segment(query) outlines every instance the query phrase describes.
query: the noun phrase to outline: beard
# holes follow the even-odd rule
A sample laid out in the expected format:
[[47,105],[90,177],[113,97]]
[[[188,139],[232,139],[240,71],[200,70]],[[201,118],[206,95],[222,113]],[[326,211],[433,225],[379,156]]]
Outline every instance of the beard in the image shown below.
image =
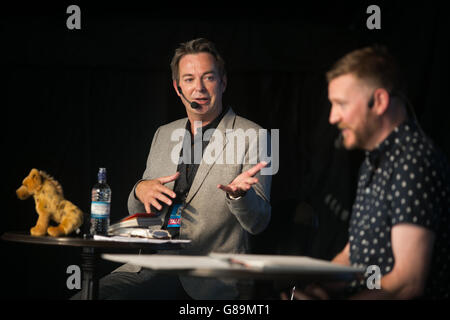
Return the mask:
[[369,144],[373,137],[375,130],[375,126],[370,122],[363,122],[360,126],[356,128],[352,128],[345,126],[342,129],[340,125],[341,131],[343,138],[343,146],[348,150],[360,149],[364,149],[364,150],[368,149]]

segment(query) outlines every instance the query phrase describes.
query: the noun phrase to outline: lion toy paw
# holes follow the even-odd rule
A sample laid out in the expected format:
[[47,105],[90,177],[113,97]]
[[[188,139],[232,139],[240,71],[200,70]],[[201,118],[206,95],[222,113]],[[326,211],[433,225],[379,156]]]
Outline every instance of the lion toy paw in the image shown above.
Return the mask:
[[[45,172],[33,168],[27,177],[25,177],[20,188],[15,191],[19,199],[23,200],[33,196],[35,201],[36,209],[38,216],[36,225],[30,229],[30,234],[34,236],[42,236],[48,234],[53,237],[63,236],[68,235],[79,228],[83,222],[83,212],[75,205],[71,202],[65,199],[63,195],[63,190],[61,186],[55,179]],[[59,224],[56,226],[49,226],[50,220]]]

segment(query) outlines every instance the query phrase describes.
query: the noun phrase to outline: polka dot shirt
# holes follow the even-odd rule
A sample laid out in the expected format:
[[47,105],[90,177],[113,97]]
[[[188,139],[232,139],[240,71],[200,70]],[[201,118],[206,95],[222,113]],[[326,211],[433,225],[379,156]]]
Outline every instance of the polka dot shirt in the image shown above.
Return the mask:
[[[360,169],[357,191],[349,227],[350,259],[352,265],[366,267],[370,265],[378,265],[383,276],[393,269],[395,261],[391,246],[391,230],[396,224],[407,223],[418,225],[434,231],[436,235],[430,272],[423,298],[448,298],[450,286],[449,275],[450,251],[450,223],[449,219],[450,207],[449,165],[445,158],[421,132],[411,120],[400,125],[375,149],[367,153]],[[366,281],[352,283],[353,293],[366,287]]]

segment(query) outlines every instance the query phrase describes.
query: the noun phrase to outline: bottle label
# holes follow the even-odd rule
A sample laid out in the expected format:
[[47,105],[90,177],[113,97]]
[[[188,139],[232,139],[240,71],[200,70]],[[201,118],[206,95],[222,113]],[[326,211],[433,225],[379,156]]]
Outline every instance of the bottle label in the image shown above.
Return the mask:
[[106,202],[98,201],[92,201],[91,206],[91,216],[92,218],[103,219],[108,218],[110,213],[110,203]]
[[169,220],[167,226],[168,228],[175,227],[180,227],[181,225],[181,213],[182,209],[180,204],[177,204],[173,206],[171,211]]

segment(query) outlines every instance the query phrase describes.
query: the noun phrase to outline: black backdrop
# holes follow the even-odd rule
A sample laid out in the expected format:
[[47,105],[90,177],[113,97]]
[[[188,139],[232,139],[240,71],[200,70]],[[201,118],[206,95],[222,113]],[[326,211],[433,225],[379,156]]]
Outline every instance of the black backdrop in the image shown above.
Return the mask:
[[[273,180],[272,191],[273,219],[267,231],[255,238],[255,252],[268,253],[303,254],[329,259],[345,245],[348,216],[353,198],[354,184],[363,152],[337,150],[332,147],[337,131],[327,123],[329,107],[324,74],[334,61],[350,50],[369,44],[385,44],[398,59],[408,81],[409,95],[423,128],[449,156],[447,108],[449,37],[445,12],[438,3],[378,2],[381,9],[381,30],[368,30],[366,24],[368,3],[347,4],[319,2],[312,4],[293,3],[290,7],[263,2],[247,8],[237,4],[225,8],[134,5],[127,1],[120,5],[108,3],[95,5],[75,1],[55,5],[23,4],[1,8],[1,64],[3,84],[1,138],[5,181],[1,184],[3,208],[0,232],[30,229],[36,219],[33,200],[19,201],[14,193],[32,167],[47,171],[62,183],[66,197],[87,213],[90,207],[90,189],[95,182],[98,167],[103,166],[108,169],[108,181],[113,191],[111,220],[116,221],[127,214],[127,199],[130,189],[142,175],[153,134],[158,126],[185,116],[184,108],[172,88],[169,63],[174,50],[179,43],[198,37],[205,37],[215,42],[227,62],[228,86],[224,99],[237,113],[254,121],[266,128],[280,130],[280,170]],[[2,295],[6,297],[50,298],[65,299],[74,293],[66,288],[66,267],[80,263],[79,249],[30,246],[0,242],[3,274]],[[66,9],[72,3],[81,7],[81,30],[68,30]],[[306,222],[304,216],[319,223],[311,235]],[[103,261],[100,265],[102,275],[116,266]]]

